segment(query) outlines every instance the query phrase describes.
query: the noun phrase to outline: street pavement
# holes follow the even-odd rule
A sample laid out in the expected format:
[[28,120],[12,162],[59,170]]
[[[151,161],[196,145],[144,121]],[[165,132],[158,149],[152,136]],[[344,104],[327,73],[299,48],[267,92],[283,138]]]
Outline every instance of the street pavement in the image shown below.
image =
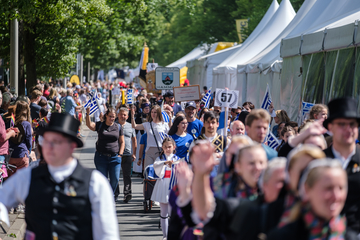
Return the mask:
[[[121,240],[138,240],[142,239],[153,240],[157,240],[162,239],[162,232],[159,228],[159,221],[160,207],[155,207],[149,213],[144,213],[143,206],[143,196],[142,192],[143,187],[142,180],[137,173],[133,173],[132,180],[132,199],[129,203],[125,203],[122,201],[123,195],[123,187],[122,174],[119,183],[120,184],[121,198],[116,203],[116,212],[119,224],[120,236]],[[74,155],[80,161],[83,166],[90,168],[95,169],[94,161],[95,145],[97,138],[97,133],[89,130],[85,125],[82,129],[84,147],[76,151]]]

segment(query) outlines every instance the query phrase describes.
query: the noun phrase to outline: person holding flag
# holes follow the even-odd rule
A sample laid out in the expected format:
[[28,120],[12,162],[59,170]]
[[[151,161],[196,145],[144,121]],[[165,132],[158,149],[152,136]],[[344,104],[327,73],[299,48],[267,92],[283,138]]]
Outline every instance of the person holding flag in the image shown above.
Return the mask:
[[96,143],[96,150],[94,158],[95,165],[97,170],[103,174],[107,179],[108,175],[110,179],[110,184],[113,190],[115,202],[118,196],[116,190],[118,186],[118,181],[120,176],[121,164],[121,158],[124,152],[125,144],[123,129],[121,125],[115,123],[116,114],[114,108],[112,107],[109,108],[104,116],[104,121],[92,122],[90,119],[91,112],[91,108],[89,105],[86,109],[86,124],[89,129],[98,133],[98,139]]

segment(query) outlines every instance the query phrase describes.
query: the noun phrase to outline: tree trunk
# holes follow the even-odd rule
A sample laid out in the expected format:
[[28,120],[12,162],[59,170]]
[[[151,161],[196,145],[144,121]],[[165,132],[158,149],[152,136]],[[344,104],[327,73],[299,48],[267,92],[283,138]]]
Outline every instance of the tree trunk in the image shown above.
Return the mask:
[[98,69],[94,68],[94,78],[93,82],[96,83],[98,79],[97,78],[98,73]]
[[26,76],[27,82],[26,86],[29,94],[29,89],[37,84],[36,65],[36,60],[35,62],[36,57],[35,42],[36,37],[35,34],[35,30],[36,30],[34,25],[25,25],[25,22],[24,24],[24,33],[23,37],[24,41],[24,53],[26,69]]
[[22,20],[20,20],[19,23],[19,65],[18,92],[19,96],[24,95],[25,95],[25,79],[24,60],[24,24]]

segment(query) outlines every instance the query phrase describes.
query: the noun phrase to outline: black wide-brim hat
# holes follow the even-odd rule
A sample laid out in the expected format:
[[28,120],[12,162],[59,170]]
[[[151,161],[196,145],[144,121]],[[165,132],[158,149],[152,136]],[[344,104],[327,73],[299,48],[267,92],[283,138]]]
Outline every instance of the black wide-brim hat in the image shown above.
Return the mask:
[[47,126],[44,130],[44,134],[46,132],[55,132],[60,133],[70,138],[75,142],[77,143],[77,147],[79,148],[83,147],[83,143],[77,136],[77,132],[80,125],[80,122],[71,115],[67,113],[52,113],[51,116],[48,127]]
[[328,123],[330,123],[334,120],[339,118],[352,119],[356,119],[359,124],[360,122],[360,115],[357,110],[357,103],[355,99],[349,97],[345,97],[343,98],[339,98],[332,100],[328,103],[328,110],[329,108],[328,118],[323,122],[323,126],[327,129]]

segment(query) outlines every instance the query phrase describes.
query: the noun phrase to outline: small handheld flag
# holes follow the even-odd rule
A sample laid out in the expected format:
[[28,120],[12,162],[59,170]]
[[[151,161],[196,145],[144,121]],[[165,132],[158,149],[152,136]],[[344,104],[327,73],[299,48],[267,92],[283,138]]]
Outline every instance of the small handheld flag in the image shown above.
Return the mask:
[[134,90],[132,89],[128,89],[127,92],[127,104],[133,104],[133,94]]
[[13,112],[11,116],[11,121],[10,122],[12,127],[16,126],[15,125],[15,118]]
[[170,122],[170,118],[168,114],[164,111],[162,111],[162,115],[164,122],[169,123]]
[[49,121],[47,117],[45,117],[43,118],[45,123],[49,124]]
[[302,102],[302,121],[306,120],[307,116],[309,113],[311,109],[315,104],[314,104],[307,102]]
[[211,88],[210,88],[205,95],[201,100],[204,104],[204,108],[209,108],[210,101],[211,97]]
[[40,125],[39,124],[36,119],[33,119],[32,122],[33,123],[35,124],[35,128],[36,128]]
[[267,137],[267,140],[268,146],[274,149],[275,149],[279,146],[280,146],[281,143],[280,142],[270,130]]
[[84,107],[86,110],[89,106],[90,108],[90,115],[91,115],[100,109],[99,104],[98,106],[97,97],[98,99],[96,92],[90,92],[89,94],[89,98],[88,102],[84,105]]
[[161,132],[159,132],[160,138],[162,143],[164,140],[164,139],[170,137],[168,134]]
[[269,108],[272,102],[271,97],[269,86],[267,83],[267,86],[265,94],[262,102],[261,107],[262,108],[266,110],[269,110]]

